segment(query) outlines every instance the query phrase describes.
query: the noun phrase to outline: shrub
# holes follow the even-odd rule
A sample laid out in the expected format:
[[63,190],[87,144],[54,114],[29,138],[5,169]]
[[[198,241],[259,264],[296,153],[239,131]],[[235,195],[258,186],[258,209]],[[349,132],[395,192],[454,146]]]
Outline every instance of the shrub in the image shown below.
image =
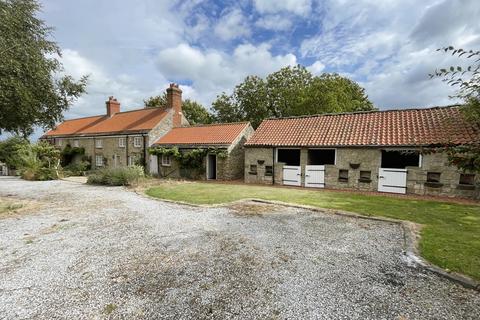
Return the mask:
[[63,168],[65,176],[80,176],[84,175],[85,172],[89,170],[91,164],[87,161],[78,161],[80,162],[75,162],[71,163]]
[[107,168],[94,171],[88,178],[87,183],[91,184],[95,184],[115,186],[128,186],[137,184],[139,179],[143,178],[145,176],[143,167],[139,166],[130,166],[126,167],[112,168]]

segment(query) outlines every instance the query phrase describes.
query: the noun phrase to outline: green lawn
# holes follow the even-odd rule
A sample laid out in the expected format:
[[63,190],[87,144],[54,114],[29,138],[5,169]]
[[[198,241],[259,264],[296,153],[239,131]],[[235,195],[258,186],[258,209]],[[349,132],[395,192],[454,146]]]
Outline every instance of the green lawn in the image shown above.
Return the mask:
[[166,183],[152,187],[146,191],[148,195],[162,199],[182,201],[198,204],[212,204],[223,203],[248,198],[256,198],[308,205],[324,208],[336,209],[359,213],[365,215],[378,216],[411,221],[424,225],[421,234],[420,250],[423,257],[441,267],[468,275],[480,281],[480,205],[469,205],[423,200],[415,200],[377,195],[370,195],[322,190],[307,190],[246,185],[234,185],[207,183]]

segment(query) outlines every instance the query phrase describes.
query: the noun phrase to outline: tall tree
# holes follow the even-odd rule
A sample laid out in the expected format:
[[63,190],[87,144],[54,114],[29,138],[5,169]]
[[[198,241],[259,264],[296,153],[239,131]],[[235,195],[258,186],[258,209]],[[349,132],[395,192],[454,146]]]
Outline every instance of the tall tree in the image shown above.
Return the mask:
[[184,115],[190,124],[208,124],[213,122],[212,116],[209,112],[204,106],[197,102],[186,98],[182,105],[182,111]]
[[[182,102],[182,111],[184,115],[190,124],[207,124],[213,122],[213,117],[207,109],[199,103],[191,99],[187,99]],[[166,108],[167,102],[167,96],[165,92],[161,95],[153,96],[148,98],[144,100],[145,107],[150,108],[156,107],[161,108]]]
[[353,112],[373,110],[374,106],[365,93],[365,89],[353,81],[337,74],[326,74],[314,78],[308,87],[304,91],[304,96],[299,110],[294,110],[294,115],[326,113]]
[[63,119],[63,114],[80,95],[85,92],[87,77],[83,77],[78,81],[67,75],[62,75],[63,69],[59,58],[61,54],[59,46],[51,39],[52,33],[52,28],[46,26],[45,22],[37,17],[40,6],[36,0],[0,0],[0,110],[0,134],[2,130],[26,136],[32,133],[35,126],[50,128]]
[[368,110],[373,110],[374,106],[369,100],[363,88],[353,81],[337,74],[325,74],[315,77],[304,67],[299,65],[294,67],[286,67],[269,75],[264,79],[254,76],[248,76],[241,84],[237,85],[231,96],[223,93],[213,102],[212,107],[216,119],[221,122],[249,120],[256,128],[264,118],[306,115],[336,112],[346,112]]
[[165,108],[167,103],[167,98],[166,93],[161,94],[163,95],[152,96],[144,100],[143,99],[145,107],[151,108],[152,107],[156,107]]
[[[429,76],[432,78],[442,78],[443,81],[457,89],[453,97],[464,101],[462,109],[467,119],[480,131],[480,51],[466,50],[450,46],[436,50],[446,53],[450,53],[459,59],[459,64],[466,64],[466,66],[457,65],[438,69]],[[480,141],[472,144],[459,146],[447,146],[443,148],[447,153],[450,164],[455,165],[462,170],[466,170],[480,172]]]

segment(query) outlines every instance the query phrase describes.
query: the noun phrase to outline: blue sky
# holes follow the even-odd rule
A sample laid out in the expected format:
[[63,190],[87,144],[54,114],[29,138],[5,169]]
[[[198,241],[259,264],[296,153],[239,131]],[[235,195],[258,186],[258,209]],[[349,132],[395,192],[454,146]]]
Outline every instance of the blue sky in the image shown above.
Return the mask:
[[186,97],[196,99],[208,107],[218,94],[224,91],[228,92],[246,76],[252,74],[264,76],[284,66],[300,63],[316,74],[323,72],[337,72],[358,81],[366,90],[373,103],[381,109],[432,106],[452,103],[448,96],[452,91],[441,81],[428,79],[428,72],[452,62],[451,57],[435,52],[436,48],[452,44],[470,49],[480,49],[480,0],[326,0],[291,0],[183,1],[139,0],[135,1],[119,0],[114,1],[90,0],[75,1],[43,0],[41,17],[55,29],[55,37],[63,51],[62,59],[66,72],[76,77],[86,74],[90,75],[88,94],[81,98],[65,116],[69,118],[105,113],[104,101],[112,94],[119,99],[123,110],[138,108],[146,97],[162,93],[170,82],[179,82]]

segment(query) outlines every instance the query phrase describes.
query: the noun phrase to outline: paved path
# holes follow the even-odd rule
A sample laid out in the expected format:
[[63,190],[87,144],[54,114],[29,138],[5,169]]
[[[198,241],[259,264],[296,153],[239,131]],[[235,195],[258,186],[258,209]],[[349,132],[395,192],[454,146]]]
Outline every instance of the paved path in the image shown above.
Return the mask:
[[337,216],[278,206],[246,204],[222,208],[196,208],[155,201],[118,187],[94,187],[67,181],[29,182],[11,178],[0,178],[0,197],[21,198],[31,203],[31,211],[0,219],[0,319],[188,319],[192,318],[209,319],[287,319],[480,319],[480,294],[462,287],[408,264],[402,256],[402,230],[394,224]]

